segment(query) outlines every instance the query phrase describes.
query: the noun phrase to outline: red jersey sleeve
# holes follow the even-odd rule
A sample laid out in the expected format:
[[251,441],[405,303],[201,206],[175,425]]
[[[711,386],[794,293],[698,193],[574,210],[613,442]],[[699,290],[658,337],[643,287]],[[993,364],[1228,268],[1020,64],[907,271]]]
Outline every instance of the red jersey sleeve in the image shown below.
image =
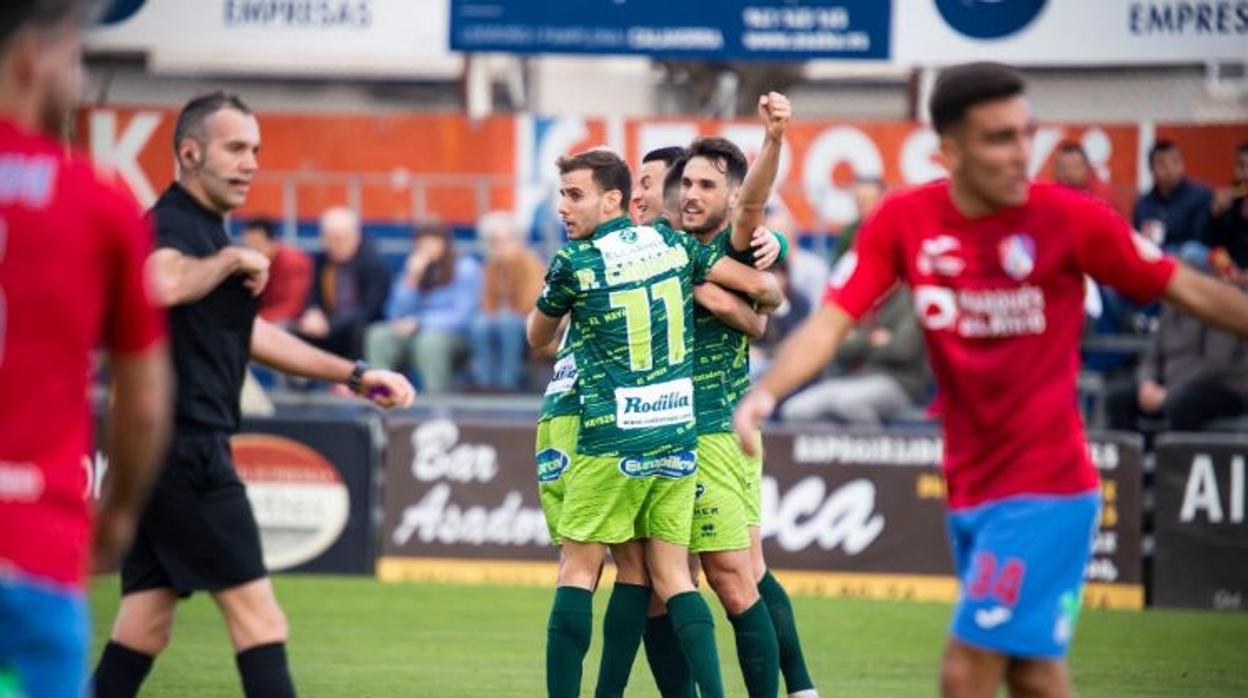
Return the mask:
[[824,304],[835,304],[856,320],[861,319],[895,284],[899,279],[898,250],[900,234],[898,222],[901,218],[899,211],[903,204],[896,199],[886,199],[867,219],[860,228],[851,252],[845,255],[833,271],[824,298]]
[[1138,303],[1151,302],[1161,296],[1176,270],[1176,262],[1164,255],[1158,247],[1133,231],[1125,219],[1106,204],[1092,199],[1070,197],[1066,204],[1075,209],[1071,217],[1075,233],[1074,248],[1079,268],[1098,282],[1111,286]]
[[153,236],[148,222],[143,218],[132,200],[106,188],[102,193],[104,203],[100,224],[107,233],[107,266],[110,279],[104,329],[105,345],[110,352],[123,355],[143,353],[164,338],[166,332],[164,312],[156,302],[146,270],[146,261],[153,248]]

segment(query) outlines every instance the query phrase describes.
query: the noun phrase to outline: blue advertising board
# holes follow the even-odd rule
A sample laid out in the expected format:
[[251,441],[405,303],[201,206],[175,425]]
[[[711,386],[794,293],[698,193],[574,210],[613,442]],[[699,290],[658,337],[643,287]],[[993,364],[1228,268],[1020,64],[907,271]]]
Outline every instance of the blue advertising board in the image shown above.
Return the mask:
[[706,60],[802,60],[822,58],[887,60],[890,56],[890,30],[891,0],[700,0],[579,0],[575,2],[548,0],[451,0],[450,45],[452,50],[521,53],[626,54]]

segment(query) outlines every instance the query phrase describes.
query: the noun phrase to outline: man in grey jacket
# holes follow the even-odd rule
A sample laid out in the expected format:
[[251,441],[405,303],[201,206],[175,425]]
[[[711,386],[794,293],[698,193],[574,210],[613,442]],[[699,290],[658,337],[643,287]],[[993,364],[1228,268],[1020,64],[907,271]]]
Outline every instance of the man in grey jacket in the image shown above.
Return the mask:
[[1166,305],[1161,316],[1159,328],[1138,367],[1136,384],[1110,392],[1107,405],[1110,429],[1137,430],[1139,418],[1145,416],[1162,419],[1166,430],[1183,431],[1201,431],[1213,420],[1248,413],[1248,342],[1212,327],[1170,305]]
[[899,286],[874,314],[851,333],[837,352],[837,362],[842,374],[827,378],[797,393],[779,408],[784,421],[815,421],[829,419],[856,425],[878,425],[893,418],[905,409],[920,402],[926,393],[929,377],[929,368],[922,336],[914,312],[908,287]]

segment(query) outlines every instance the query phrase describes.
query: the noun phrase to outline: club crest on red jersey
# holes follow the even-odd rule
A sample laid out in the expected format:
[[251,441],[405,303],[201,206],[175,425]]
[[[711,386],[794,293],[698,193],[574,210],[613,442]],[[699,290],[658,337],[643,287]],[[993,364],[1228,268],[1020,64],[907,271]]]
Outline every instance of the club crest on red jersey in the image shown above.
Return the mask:
[[1036,251],[1036,243],[1032,237],[1024,233],[1014,233],[1001,240],[998,247],[1002,268],[1011,278],[1021,281],[1031,274],[1035,267]]

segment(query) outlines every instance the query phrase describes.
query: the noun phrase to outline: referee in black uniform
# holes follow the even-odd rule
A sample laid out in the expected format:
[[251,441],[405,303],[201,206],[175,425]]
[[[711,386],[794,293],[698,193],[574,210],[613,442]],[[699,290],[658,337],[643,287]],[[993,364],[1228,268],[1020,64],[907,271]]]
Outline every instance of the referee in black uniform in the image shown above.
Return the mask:
[[175,125],[174,146],[179,178],[162,195],[151,212],[157,228],[157,248],[149,260],[160,282],[159,294],[170,311],[172,354],[177,380],[174,436],[166,464],[137,530],[134,545],[122,564],[122,599],[116,622],[94,676],[97,697],[135,696],[156,657],[169,643],[177,601],[200,589],[211,593],[226,621],[246,697],[282,698],[295,695],[284,652],[288,628],[264,566],[257,524],[230,457],[229,436],[238,429],[240,392],[249,357],[282,371],[321,380],[340,381],[384,407],[409,406],[415,393],[405,377],[325,353],[257,317],[257,296],[266,284],[269,260],[261,254],[229,244],[223,216],[244,203],[256,169],[261,136],[257,119],[238,97],[217,91],[191,100],[182,110]]

